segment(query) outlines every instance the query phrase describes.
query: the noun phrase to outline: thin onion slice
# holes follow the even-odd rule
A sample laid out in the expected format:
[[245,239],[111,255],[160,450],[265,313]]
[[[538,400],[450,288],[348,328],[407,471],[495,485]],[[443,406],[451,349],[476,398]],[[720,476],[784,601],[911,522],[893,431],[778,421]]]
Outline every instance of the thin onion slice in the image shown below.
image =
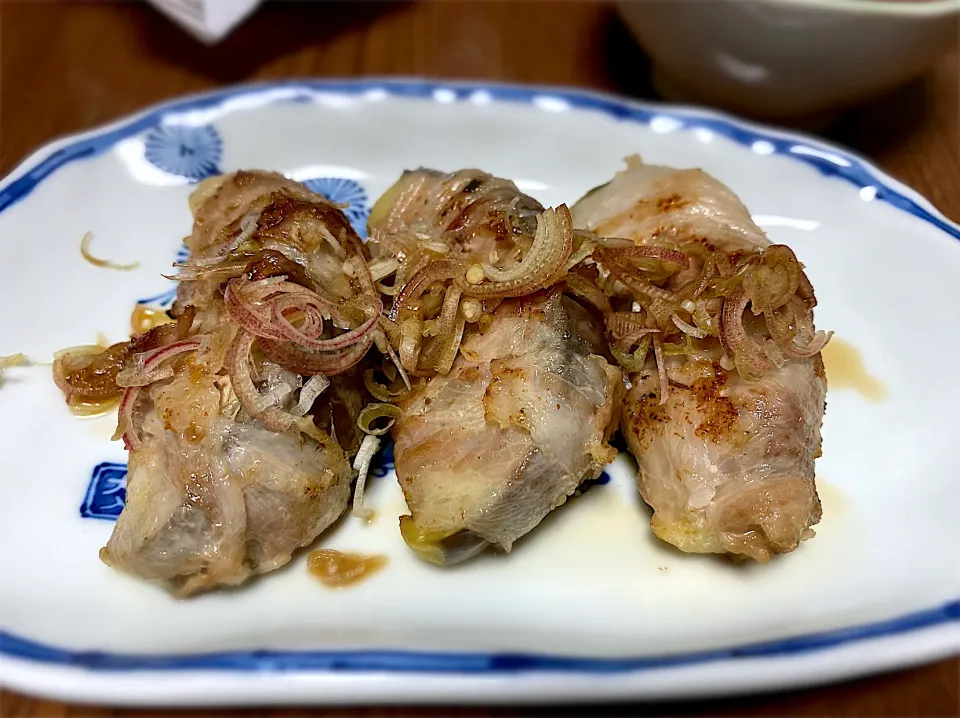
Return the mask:
[[[565,251],[564,262],[572,252],[572,228],[564,238],[562,223],[566,220],[559,215],[567,209],[564,204],[557,210],[547,209],[542,213],[538,222],[538,230],[529,251],[520,262],[506,270],[497,268],[487,263],[481,264],[485,278],[497,283],[506,283],[524,279],[545,265],[555,264],[559,255]],[[571,246],[566,251],[564,245],[568,239]]]
[[813,357],[823,349],[832,337],[835,332],[829,331],[818,330],[808,344],[803,346],[791,345],[788,351],[797,357],[806,358]]
[[568,272],[586,259],[591,256],[596,247],[595,243],[589,242],[582,242],[571,254],[566,263],[565,268]]
[[124,390],[118,411],[118,426],[113,438],[115,440],[122,437],[125,448],[129,451],[136,451],[141,448],[142,442],[134,423],[133,411],[140,392],[140,387],[130,387]]
[[410,391],[405,387],[395,391],[376,381],[374,369],[367,369],[364,373],[364,380],[365,386],[370,394],[379,401],[383,402],[390,403],[406,395]]
[[265,338],[259,338],[258,343],[265,356],[273,362],[303,376],[322,374],[331,376],[345,372],[361,360],[373,344],[372,336],[368,333],[365,337],[347,349],[333,352],[314,353],[297,347],[287,342],[281,342]]
[[456,280],[465,295],[486,298],[511,296],[516,297],[530,294],[550,284],[566,270],[566,263],[573,250],[573,222],[569,209],[563,204],[554,209],[547,209],[540,215],[533,243],[526,255],[518,264],[506,270],[498,269],[487,263],[481,264],[482,276],[493,281],[489,283],[473,283],[468,269],[467,276],[458,276]]
[[729,278],[734,274],[734,270],[726,252],[718,249],[713,254],[716,268],[721,277],[725,279]]
[[401,311],[407,308],[412,308],[421,295],[434,283],[454,278],[463,271],[461,263],[454,260],[438,260],[417,271],[408,282],[403,285],[395,299],[389,318],[395,322]]
[[[291,394],[296,390],[297,386],[284,382],[278,384],[264,393],[260,393],[256,406],[257,413],[259,413],[269,408],[278,406],[284,403]],[[298,376],[297,384],[300,384]]]
[[458,314],[457,320],[449,341],[444,344],[441,352],[434,365],[434,367],[439,374],[444,375],[450,371],[458,353],[462,340],[466,322],[462,314]]
[[641,337],[638,348],[631,353],[620,349],[615,343],[610,343],[610,350],[619,365],[628,373],[635,373],[643,371],[647,356],[649,352],[652,334],[660,330],[653,330]]
[[774,310],[769,310],[764,313],[766,324],[773,340],[779,345],[783,347],[788,346],[793,343],[798,334],[798,326],[795,324],[791,325],[791,319],[796,320],[796,314],[794,306],[791,303],[789,306]]
[[[319,352],[335,352],[361,342],[375,329],[383,310],[382,304],[379,299],[374,299],[366,309],[367,318],[356,327],[340,335],[327,339],[316,338],[322,330],[322,316],[332,317],[341,324],[347,323],[337,306],[309,290],[283,280],[267,285],[254,286],[255,282],[244,283],[240,280],[231,280],[227,285],[224,295],[225,305],[230,315],[244,330],[268,342],[261,342],[261,346],[277,347],[279,342],[291,342],[307,349]],[[257,306],[247,298],[248,292],[262,293],[264,289],[282,292]],[[296,311],[304,314],[304,324],[296,328],[285,314]],[[291,347],[290,352],[302,351]],[[330,367],[336,367],[335,363],[328,363]]]
[[564,280],[570,293],[584,300],[600,312],[604,314],[610,313],[612,309],[610,302],[606,295],[590,280],[582,276],[575,273],[568,273]]
[[372,261],[369,265],[369,271],[374,282],[378,282],[396,272],[400,265],[399,261],[393,257],[387,257]]
[[289,301],[286,297],[280,297],[275,300],[271,300],[273,315],[273,321],[270,326],[277,328],[282,338],[308,349],[321,352],[328,352],[346,348],[360,341],[370,333],[376,327],[383,310],[382,303],[377,298],[370,312],[370,316],[357,327],[330,339],[315,339],[292,325],[286,318],[283,312],[288,309],[310,306],[309,303],[297,305],[297,300],[304,302],[302,297],[290,297],[294,302]]
[[408,375],[404,368],[400,357],[388,341],[386,345],[388,355],[391,361],[396,368],[408,392],[412,390],[412,385]]
[[[359,283],[361,293],[366,295],[373,296],[377,296],[376,281],[372,274],[365,258],[361,252],[353,254],[343,265],[343,269],[344,273],[351,277],[356,278]],[[346,237],[343,231],[341,235],[346,242]]]
[[646,328],[646,321],[643,314],[638,312],[611,312],[605,316],[605,324],[608,332],[614,340],[622,340],[638,331]]
[[771,245],[764,251],[762,262],[755,265],[744,275],[743,282],[744,290],[750,298],[753,311],[755,315],[779,308],[788,302],[799,290],[801,266],[793,251],[784,245]]
[[653,245],[636,245],[636,246],[614,249],[607,249],[603,250],[604,254],[620,257],[655,259],[662,261],[670,262],[677,265],[683,269],[689,268],[690,262],[689,257],[681,251]]
[[182,267],[176,275],[162,274],[164,278],[174,281],[182,281],[211,279],[215,277],[222,277],[221,281],[242,275],[249,262],[248,258],[238,261],[230,261],[208,267],[192,267],[188,265],[180,265],[174,264],[175,267]]
[[658,405],[662,405],[667,402],[669,393],[669,381],[664,359],[663,339],[661,333],[653,333],[652,338],[654,351],[654,355],[657,367],[660,389],[660,397]]
[[656,286],[650,282],[640,277],[638,272],[616,260],[605,259],[607,261],[602,260],[604,268],[608,270],[613,276],[635,295],[640,295],[672,304],[678,304],[681,300],[679,296],[674,293]]
[[258,420],[271,431],[282,432],[289,430],[295,419],[291,414],[272,407],[264,408],[260,405],[262,396],[253,382],[250,371],[250,353],[255,338],[248,332],[242,329],[237,334],[230,346],[225,361],[232,388],[244,409],[254,418]]
[[631,239],[614,237],[604,237],[587,230],[579,229],[574,229],[574,236],[575,242],[579,242],[580,245],[588,243],[604,248],[616,249],[627,248],[635,246],[635,242]]
[[142,387],[173,375],[173,371],[170,367],[164,368],[160,367],[164,362],[182,353],[198,350],[202,345],[200,341],[192,340],[181,340],[148,352],[141,353],[134,356],[134,366],[122,370],[117,374],[116,381],[117,386],[125,388],[136,386]]
[[81,241],[80,250],[82,257],[89,263],[97,267],[105,268],[114,270],[125,271],[134,270],[140,266],[140,262],[136,261],[125,264],[118,263],[96,257],[89,252],[89,246],[92,240],[93,236],[92,232],[87,231],[84,235]]
[[696,326],[707,334],[713,336],[718,336],[717,319],[710,315],[703,301],[698,301],[692,314],[692,317]]
[[451,346],[455,344],[454,357],[459,346],[459,340],[456,335],[458,327],[462,337],[462,328],[458,325],[462,317],[459,309],[462,292],[455,284],[447,287],[444,298],[439,319],[436,324],[438,328],[434,342],[421,358],[421,368],[433,368],[441,373],[447,373],[440,370],[437,365],[446,365],[446,358],[450,353]]
[[703,330],[684,321],[675,313],[671,315],[671,319],[676,326],[684,333],[699,339],[702,339],[709,336],[709,332]]
[[363,438],[353,465],[354,470],[358,471],[358,476],[355,488],[352,512],[354,516],[365,520],[371,518],[373,514],[371,510],[364,507],[363,502],[366,482],[371,462],[380,446],[380,438],[372,434],[367,434]]
[[143,366],[144,370],[150,371],[158,367],[165,361],[181,353],[201,349],[202,343],[197,340],[181,340],[164,346],[150,352],[144,353],[137,356],[142,356]]
[[[357,420],[357,426],[363,433],[377,436],[381,436],[387,433],[394,424],[402,415],[401,410],[395,405],[388,403],[369,403],[360,413]],[[373,428],[373,422],[383,417],[390,419],[385,426],[377,428]]]
[[775,366],[759,345],[748,336],[743,325],[743,313],[749,300],[743,288],[739,286],[725,298],[721,313],[719,334],[724,349],[733,359],[741,376],[748,380],[753,380],[773,370]]
[[797,294],[805,303],[810,308],[815,307],[817,303],[813,286],[805,272],[801,269],[798,289]]
[[297,406],[291,410],[291,414],[298,417],[305,416],[312,407],[318,396],[330,386],[330,380],[325,376],[320,373],[311,377],[301,388]]
[[402,368],[411,373],[416,373],[422,339],[422,319],[418,313],[403,320],[400,327],[399,357]]
[[695,289],[692,294],[693,299],[697,299],[708,288],[710,280],[715,276],[716,270],[716,259],[712,253],[707,255],[704,261],[702,270]]
[[219,249],[217,253],[217,258],[222,258],[231,254],[245,242],[253,236],[257,230],[262,211],[251,211],[242,217],[239,222],[240,232],[228,243]]
[[[773,340],[781,351],[787,356],[795,358],[809,358],[814,356],[824,348],[834,332],[815,331],[806,342],[798,342],[797,338],[800,333],[795,326],[792,331],[789,326],[789,320],[781,315],[781,310],[772,310],[764,313],[767,326]],[[807,310],[803,304],[799,307],[792,303],[788,306],[794,313],[794,321],[799,324],[799,314]]]
[[245,330],[255,336],[266,337],[279,340],[284,338],[280,330],[273,326],[270,320],[262,314],[258,310],[240,290],[244,286],[239,279],[233,279],[227,283],[224,292],[224,299],[225,307],[230,318]]

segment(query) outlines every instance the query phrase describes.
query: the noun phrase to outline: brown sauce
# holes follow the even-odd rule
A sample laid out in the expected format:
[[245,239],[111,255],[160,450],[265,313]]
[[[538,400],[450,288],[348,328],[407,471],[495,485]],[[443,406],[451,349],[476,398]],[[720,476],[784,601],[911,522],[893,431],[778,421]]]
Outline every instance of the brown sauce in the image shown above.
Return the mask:
[[327,549],[320,549],[310,553],[308,557],[308,570],[325,585],[330,588],[341,588],[356,583],[369,577],[383,568],[387,562],[387,558],[381,555],[367,556]]
[[131,329],[133,335],[139,335],[147,332],[157,326],[173,322],[173,320],[167,314],[165,310],[138,304],[134,309],[131,315]]
[[81,417],[95,417],[105,415],[112,412],[117,409],[120,401],[120,397],[114,397],[98,402],[79,401],[73,402],[67,402],[68,409],[76,416]]
[[880,402],[887,397],[887,388],[881,380],[867,371],[860,351],[852,345],[834,336],[821,352],[827,376],[829,390],[841,389],[852,389],[871,402]]

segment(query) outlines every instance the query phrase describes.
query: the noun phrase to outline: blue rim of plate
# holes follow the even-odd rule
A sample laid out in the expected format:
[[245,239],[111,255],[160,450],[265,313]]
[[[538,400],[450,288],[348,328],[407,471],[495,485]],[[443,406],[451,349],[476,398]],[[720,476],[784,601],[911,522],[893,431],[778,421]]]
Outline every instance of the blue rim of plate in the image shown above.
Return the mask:
[[[960,228],[935,209],[874,166],[846,150],[794,133],[766,128],[709,110],[644,103],[582,90],[481,83],[386,79],[289,81],[235,87],[160,104],[138,115],[73,138],[56,141],[52,151],[41,150],[18,167],[0,190],[0,212],[23,199],[56,170],[75,161],[94,157],[112,148],[117,142],[157,125],[167,114],[211,109],[233,99],[258,97],[260,106],[283,102],[310,102],[329,94],[396,96],[445,103],[476,100],[530,104],[549,110],[570,109],[599,112],[618,120],[661,128],[663,132],[705,129],[762,154],[787,156],[812,166],[826,176],[839,178],[856,186],[871,199],[885,202],[960,240]],[[0,630],[0,656],[97,671],[162,670],[413,672],[485,674],[535,671],[609,673],[681,666],[722,660],[781,657],[818,651],[866,640],[901,635],[960,621],[960,598],[937,607],[882,621],[730,648],[671,655],[611,659],[523,653],[471,653],[386,650],[292,651],[259,650],[178,655],[142,655],[59,649]]]
[[727,660],[783,657],[827,649],[857,641],[894,636],[960,620],[960,600],[943,606],[884,621],[783,639],[728,648],[673,655],[618,658],[595,658],[525,653],[474,653],[385,650],[285,651],[259,650],[173,655],[118,654],[96,651],[70,651],[49,646],[0,631],[0,655],[37,662],[97,671],[166,670],[385,672],[421,672],[455,674],[515,673],[536,671],[605,674],[673,667]]

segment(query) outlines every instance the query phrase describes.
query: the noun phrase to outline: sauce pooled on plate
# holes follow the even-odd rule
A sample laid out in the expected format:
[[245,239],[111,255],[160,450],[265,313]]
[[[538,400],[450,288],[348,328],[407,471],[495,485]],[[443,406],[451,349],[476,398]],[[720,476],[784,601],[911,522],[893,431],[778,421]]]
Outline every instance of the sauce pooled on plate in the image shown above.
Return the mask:
[[386,564],[387,560],[385,556],[380,555],[368,556],[352,553],[346,553],[329,549],[319,549],[310,553],[308,557],[308,570],[328,587],[333,588],[340,588],[353,584],[370,576],[382,569]]

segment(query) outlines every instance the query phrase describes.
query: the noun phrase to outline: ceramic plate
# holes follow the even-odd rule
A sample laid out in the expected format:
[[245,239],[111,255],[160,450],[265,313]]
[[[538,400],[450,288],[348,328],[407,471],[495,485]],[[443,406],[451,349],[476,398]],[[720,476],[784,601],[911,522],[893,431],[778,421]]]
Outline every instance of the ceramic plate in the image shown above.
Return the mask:
[[[3,320],[0,355],[23,351],[38,363],[6,372],[0,391],[3,475],[0,479],[0,574],[3,578],[0,678],[9,687],[64,699],[132,704],[499,702],[707,696],[808,685],[941,658],[960,648],[960,594],[956,416],[960,387],[947,365],[959,355],[960,230],[917,194],[845,150],[705,111],[644,104],[571,90],[377,80],[354,82],[297,82],[233,89],[180,100],[39,150],[0,185],[0,236],[9,248],[0,293]],[[111,438],[114,417],[80,420],[67,412],[45,364],[57,348],[128,336],[130,311],[138,301],[162,305],[173,297],[167,274],[191,225],[186,199],[193,182],[236,168],[274,168],[349,206],[350,217],[361,228],[371,203],[405,168],[477,166],[512,179],[546,205],[572,201],[612,176],[633,152],[648,161],[707,170],[736,190],[774,241],[790,244],[806,264],[819,297],[818,326],[836,330],[836,351],[826,358],[831,387],[817,474],[825,513],[814,540],[764,566],[679,553],[654,538],[633,483],[635,466],[622,454],[599,483],[549,517],[507,556],[490,555],[448,571],[418,562],[399,537],[397,518],[405,509],[387,453],[381,456],[367,503],[377,510],[372,525],[348,517],[321,539],[326,547],[388,556],[386,570],[349,589],[327,590],[307,572],[304,556],[242,589],[177,601],[161,589],[105,567],[97,558],[124,500],[125,453]],[[90,230],[94,254],[141,265],[129,273],[97,268],[81,259],[79,241]]]

